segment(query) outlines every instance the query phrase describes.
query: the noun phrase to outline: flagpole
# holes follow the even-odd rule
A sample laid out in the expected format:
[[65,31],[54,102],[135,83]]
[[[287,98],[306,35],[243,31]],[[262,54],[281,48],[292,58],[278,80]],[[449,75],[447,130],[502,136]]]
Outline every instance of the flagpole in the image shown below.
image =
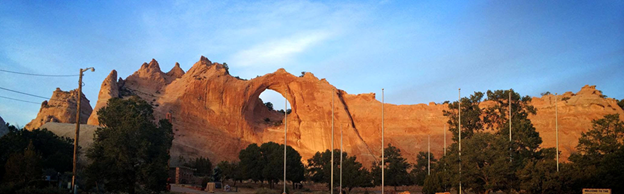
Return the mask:
[[556,100],[556,132],[556,150],[557,156],[556,154],[557,160],[557,172],[559,172],[559,149],[558,132],[558,97],[556,92],[555,96]]
[[341,194],[342,194],[342,181],[343,165],[343,133],[342,124],[340,129],[341,131],[340,149],[341,150],[340,155],[340,190],[339,190]]
[[461,155],[461,138],[462,140],[461,133],[461,88],[459,88],[458,99],[459,97],[458,104],[458,122],[459,144],[459,184],[459,194],[463,193],[462,192],[461,178],[462,174]]
[[428,135],[428,175],[430,175],[430,135]]
[[382,177],[382,190],[381,194],[384,194],[384,188],[385,182],[384,184],[385,179],[384,174],[385,165],[384,146],[384,102],[384,88],[382,88],[382,120],[381,124],[382,130],[382,161],[381,165]]
[[331,185],[331,189],[330,193],[333,194],[333,189],[334,189],[333,185],[334,181],[334,143],[334,99],[335,91],[336,90],[332,89],[332,126],[331,145]]
[[287,112],[288,102],[287,98],[285,98],[284,117],[285,122],[284,120],[285,125],[284,132],[285,137],[284,142],[284,178],[283,180],[284,194],[286,194],[286,164],[287,146]]
[[512,90],[510,88],[509,93],[509,108],[508,112],[509,124],[509,133],[510,149],[509,147],[510,155],[510,162],[512,162],[512,149],[511,145],[512,141],[512,125],[511,106],[511,94]]

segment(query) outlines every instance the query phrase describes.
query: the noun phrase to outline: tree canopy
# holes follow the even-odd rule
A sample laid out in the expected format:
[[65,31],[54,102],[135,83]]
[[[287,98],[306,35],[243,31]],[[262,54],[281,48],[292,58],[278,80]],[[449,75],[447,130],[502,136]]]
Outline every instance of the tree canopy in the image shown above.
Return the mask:
[[168,161],[170,157],[168,152],[172,144],[173,136],[171,124],[166,120],[160,120],[157,124],[153,122],[153,108],[145,101],[135,96],[128,99],[113,98],[109,100],[107,106],[98,111],[99,121],[103,127],[96,129],[93,145],[87,152],[87,156],[93,162],[88,166],[87,173],[89,181],[104,185],[106,189],[112,192],[120,192],[135,193],[136,189],[158,192],[165,190],[166,182],[168,175]]
[[[343,158],[343,163],[342,167],[340,165],[340,149],[334,149],[334,184],[335,186],[339,185],[340,167],[342,168],[343,176],[343,187],[347,188],[349,191],[356,187],[367,187],[372,186],[372,178],[366,168],[358,161],[356,156],[349,156],[347,152],[343,152],[342,156]],[[306,176],[311,180],[318,183],[326,183],[329,189],[331,180],[331,150],[327,150],[323,152],[318,152],[311,158],[307,160],[308,164],[306,172]]]
[[[388,143],[388,147],[384,148],[385,167],[384,172],[385,184],[391,186],[395,186],[395,191],[397,186],[412,185],[411,181],[412,179],[407,171],[411,168],[411,163],[408,163],[406,159],[401,156],[401,150],[395,147]],[[381,175],[381,161],[374,163],[371,170],[371,174],[373,174],[373,180],[375,185],[381,185],[381,176],[374,176],[377,175]]]
[[[269,182],[272,189],[273,184],[280,180],[283,180],[284,160],[284,145],[273,142],[268,142],[259,146],[256,144],[251,144],[246,148],[240,151],[239,154],[240,163],[238,164],[242,170],[241,175],[242,179],[250,179],[256,181],[261,181],[265,180]],[[290,146],[287,146],[286,165],[287,174],[286,179],[295,183],[300,182],[304,180],[304,167],[299,153]]]

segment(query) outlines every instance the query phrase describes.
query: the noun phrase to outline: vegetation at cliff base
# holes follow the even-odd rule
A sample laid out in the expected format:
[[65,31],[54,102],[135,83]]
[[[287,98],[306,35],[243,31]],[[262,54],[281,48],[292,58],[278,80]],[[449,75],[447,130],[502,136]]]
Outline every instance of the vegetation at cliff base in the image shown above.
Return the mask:
[[7,124],[9,132],[0,138],[0,193],[57,193],[63,191],[55,188],[48,188],[49,186],[45,180],[45,176],[49,176],[53,179],[58,180],[62,175],[66,179],[65,172],[72,172],[73,150],[73,139],[60,137],[45,129],[37,129],[31,130],[19,129],[14,126]]
[[99,128],[95,133],[93,145],[87,152],[87,156],[92,162],[87,168],[88,186],[99,190],[103,189],[110,192],[121,192],[134,193],[138,191],[159,192],[165,190],[168,176],[168,161],[170,157],[168,153],[173,141],[172,125],[166,120],[161,120],[157,123],[153,122],[154,118],[152,107],[145,101],[137,97],[132,97],[128,99],[113,98],[109,100],[107,106],[98,111],[99,121],[103,127]]

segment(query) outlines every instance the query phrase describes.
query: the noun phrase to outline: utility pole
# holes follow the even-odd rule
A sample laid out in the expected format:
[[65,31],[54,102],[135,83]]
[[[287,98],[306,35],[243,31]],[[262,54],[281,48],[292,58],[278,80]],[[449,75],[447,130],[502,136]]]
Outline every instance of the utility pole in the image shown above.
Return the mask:
[[458,151],[459,157],[459,180],[459,194],[463,193],[462,192],[462,187],[461,180],[462,174],[461,155],[461,138],[462,140],[461,133],[461,88],[459,88],[459,92],[458,97],[459,98],[458,105],[458,124],[459,142],[459,153]]
[[[288,101],[286,97],[285,99],[285,104],[284,111],[285,109],[284,117],[284,121],[285,125],[284,132],[285,137],[284,144],[284,171],[283,186],[284,192],[282,193],[286,194],[286,165],[287,143],[287,117],[288,111],[287,113]],[[288,91],[287,88],[286,91]]]
[[381,194],[384,194],[384,183],[385,179],[384,174],[385,165],[384,146],[384,102],[384,88],[382,88],[382,120],[381,124],[382,128],[382,161],[381,165],[382,177],[382,190]]
[[333,192],[334,186],[333,188],[334,180],[334,140],[334,99],[335,91],[336,90],[332,89],[332,124],[331,122],[332,127],[331,144],[331,189],[330,193],[333,194]]
[[556,106],[556,142],[557,164],[557,172],[559,172],[559,149],[558,132],[558,98],[557,93],[555,94],[556,104],[555,102]]
[[83,86],[82,80],[83,74],[84,72],[89,70],[94,71],[94,67],[90,67],[85,69],[80,68],[79,79],[79,83],[77,99],[77,109],[75,135],[74,142],[73,161],[72,182],[71,187],[74,193],[77,193],[76,184],[77,165],[78,155],[77,157],[78,146],[80,127],[80,121],[82,90],[82,84]]

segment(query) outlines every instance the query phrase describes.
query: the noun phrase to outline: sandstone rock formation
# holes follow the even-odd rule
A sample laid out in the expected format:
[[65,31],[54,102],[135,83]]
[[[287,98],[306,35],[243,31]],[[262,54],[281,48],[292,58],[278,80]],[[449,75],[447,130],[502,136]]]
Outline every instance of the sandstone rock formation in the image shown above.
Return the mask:
[[[96,106],[87,123],[91,125],[98,125],[97,112],[111,98],[137,95],[152,104],[156,119],[167,119],[172,122],[175,135],[171,161],[174,166],[179,155],[189,159],[200,156],[209,157],[212,161],[236,160],[239,151],[251,143],[284,142],[284,115],[267,109],[258,96],[269,88],[281,94],[288,100],[292,113],[287,115],[288,143],[301,153],[304,160],[311,157],[314,153],[331,148],[332,124],[334,122],[335,148],[339,147],[340,130],[344,130],[344,149],[351,155],[356,155],[367,167],[381,156],[381,102],[377,101],[374,93],[353,95],[336,88],[323,79],[319,79],[311,73],[306,73],[301,77],[294,76],[283,69],[249,80],[242,80],[230,75],[222,64],[214,63],[202,56],[186,73],[177,64],[167,73],[163,73],[155,60],[143,64],[139,70],[125,79],[118,78],[115,70],[103,81]],[[619,113],[624,117],[624,113],[614,100],[602,98],[594,86],[586,86],[575,94],[571,92],[558,96],[550,95],[533,99],[533,104],[537,109],[537,115],[529,117],[544,140],[542,147],[554,147],[554,102],[558,98],[560,141],[564,160],[573,151],[581,132],[588,130],[591,126],[591,120],[601,118],[604,114]],[[389,143],[401,149],[403,154],[411,162],[415,161],[417,153],[427,149],[427,136],[431,135],[432,152],[438,158],[442,155],[445,131],[449,146],[452,135],[444,129],[447,119],[442,113],[448,106],[444,104],[430,104],[402,105],[384,104],[385,144]],[[335,115],[332,123],[332,109]]]
[[[89,124],[98,125],[96,111],[103,106],[110,97],[122,97],[137,95],[151,103],[155,109],[155,116],[159,119],[167,118],[173,123],[175,136],[172,158],[206,156],[214,161],[225,160],[236,160],[239,151],[251,143],[259,143],[271,141],[284,142],[283,115],[267,109],[258,97],[263,91],[270,89],[282,94],[288,101],[293,112],[287,116],[288,124],[288,143],[301,153],[304,159],[311,157],[314,153],[331,148],[332,120],[332,97],[333,99],[335,147],[338,149],[340,130],[344,131],[344,148],[350,154],[354,154],[366,165],[379,158],[381,151],[381,102],[377,101],[374,93],[354,95],[335,88],[324,79],[318,79],[311,73],[307,73],[302,77],[297,77],[280,68],[275,72],[249,80],[238,79],[229,75],[222,64],[214,63],[202,56],[186,73],[177,65],[167,73],[163,73],[155,60],[143,64],[140,69],[125,80],[118,79],[115,70],[104,80],[96,107],[89,120]],[[385,142],[399,147],[410,161],[414,161],[418,152],[426,150],[427,136],[431,135],[432,151],[438,158],[442,152],[446,119],[441,113],[448,105],[429,103],[429,104],[403,105],[385,104]],[[570,92],[560,96],[559,108],[560,141],[564,158],[573,151],[580,133],[590,128],[592,119],[598,119],[606,114],[615,113],[624,114],[614,100],[601,98],[595,87],[585,86],[577,95]],[[534,106],[538,109],[538,114],[531,117],[536,128],[542,135],[544,142],[543,147],[554,147],[554,95],[533,99]],[[447,133],[447,143],[451,144],[451,134]],[[571,97],[566,101],[560,99],[565,97]]]
[[70,92],[63,91],[58,87],[53,93],[50,100],[43,101],[37,117],[30,122],[24,127],[27,129],[34,129],[38,128],[47,122],[76,123],[77,103],[77,97],[80,96],[81,98],[81,106],[80,115],[81,113],[80,123],[86,123],[93,110],[87,99],[83,93],[79,95],[77,89],[69,91]]
[[624,120],[624,111],[618,105],[616,100],[612,98],[602,98],[602,91],[596,90],[596,86],[591,86],[585,85],[578,93],[567,92],[561,95],[547,95],[540,98],[533,97],[532,104],[537,110],[537,114],[529,117],[542,138],[543,142],[542,147],[556,147],[555,132],[555,109],[558,109],[559,141],[560,150],[562,153],[562,159],[567,160],[568,156],[575,151],[582,132],[586,131],[592,127],[591,121],[600,119],[607,114],[619,114],[621,120]]

